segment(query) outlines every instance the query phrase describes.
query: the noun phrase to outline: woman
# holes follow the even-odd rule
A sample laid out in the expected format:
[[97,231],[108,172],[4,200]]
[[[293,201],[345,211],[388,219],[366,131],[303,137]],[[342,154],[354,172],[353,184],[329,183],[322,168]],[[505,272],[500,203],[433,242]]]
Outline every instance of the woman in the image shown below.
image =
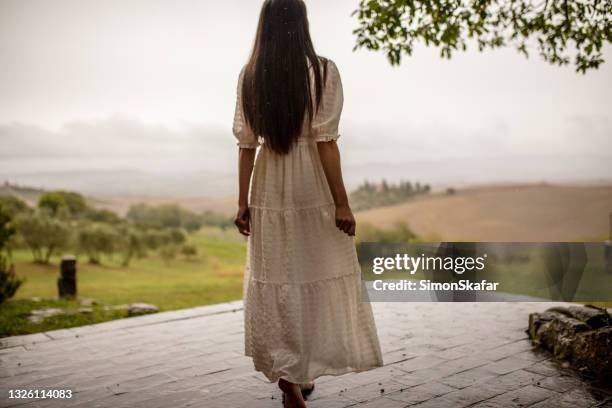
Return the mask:
[[[360,270],[353,241],[356,227],[342,179],[339,153],[336,142],[343,101],[342,83],[335,63],[316,55],[310,38],[305,4],[300,0],[266,0],[262,8],[252,55],[240,74],[233,131],[239,146],[239,208],[235,223],[241,233],[249,236],[244,291],[245,319],[245,352],[253,359],[256,370],[260,371],[271,381],[278,381],[286,407],[305,407],[304,396],[311,392],[317,377],[371,369],[382,365],[381,353],[370,304],[361,302]],[[256,150],[260,145],[259,153],[254,165]],[[251,194],[248,200],[251,175]]]

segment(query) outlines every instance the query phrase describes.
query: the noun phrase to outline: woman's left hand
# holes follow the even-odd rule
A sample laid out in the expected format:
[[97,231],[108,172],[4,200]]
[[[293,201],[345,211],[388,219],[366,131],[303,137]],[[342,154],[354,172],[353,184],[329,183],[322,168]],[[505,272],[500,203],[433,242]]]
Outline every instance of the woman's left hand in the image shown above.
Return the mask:
[[248,206],[240,206],[238,212],[234,221],[234,223],[238,229],[238,230],[242,235],[249,236],[250,234],[250,214]]

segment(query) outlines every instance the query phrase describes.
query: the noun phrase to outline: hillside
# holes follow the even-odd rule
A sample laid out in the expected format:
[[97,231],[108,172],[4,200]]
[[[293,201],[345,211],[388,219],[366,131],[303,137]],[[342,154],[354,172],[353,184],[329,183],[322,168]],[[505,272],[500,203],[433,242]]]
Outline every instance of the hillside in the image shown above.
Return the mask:
[[12,184],[6,181],[0,185],[0,196],[13,196],[18,198],[22,200],[32,207],[37,204],[38,198],[46,191],[42,189]]
[[[102,209],[107,209],[112,211],[121,216],[125,216],[130,206],[136,204],[143,203],[151,206],[155,206],[163,204],[177,204],[184,208],[197,213],[209,211],[228,216],[234,215],[236,208],[236,199],[233,197],[156,197],[131,195],[129,196],[86,196],[87,202],[94,207]],[[5,181],[0,187],[0,196],[13,196],[25,201],[30,207],[36,207],[39,197],[47,191],[52,191],[40,188],[36,188],[10,183]]]
[[405,222],[418,235],[425,238],[464,241],[551,241],[596,240],[606,239],[610,232],[609,217],[612,212],[612,186],[567,186],[540,184],[537,185],[489,186],[458,190],[453,196],[441,193],[421,196],[402,204],[359,212],[356,216],[359,223],[367,222],[382,228],[390,228],[398,222]]
[[[610,224],[609,217],[612,212],[612,185],[578,186],[543,184],[527,184],[523,185],[498,185],[474,187],[457,190],[454,194],[434,193],[416,196],[401,204],[361,211],[356,214],[358,223],[369,223],[379,228],[392,228],[397,222],[405,222],[418,236],[431,240],[494,241],[548,241],[603,240],[610,236]],[[151,205],[174,203],[198,213],[208,210],[228,216],[235,215],[237,200],[233,197],[185,197],[109,196],[92,198],[88,196],[88,201],[96,207],[109,209],[121,215],[125,214],[130,205],[142,202]],[[14,195],[34,206],[44,190],[5,183],[0,186],[0,195]]]

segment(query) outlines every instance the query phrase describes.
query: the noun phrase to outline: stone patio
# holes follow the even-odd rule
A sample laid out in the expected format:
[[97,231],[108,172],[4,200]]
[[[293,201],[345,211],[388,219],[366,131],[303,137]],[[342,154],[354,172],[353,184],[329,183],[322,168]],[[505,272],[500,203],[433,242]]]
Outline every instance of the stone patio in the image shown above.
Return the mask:
[[[281,407],[280,394],[275,386],[253,370],[251,360],[243,356],[242,303],[233,302],[224,304],[126,319],[85,327],[0,339],[0,406],[39,407],[162,407],[248,408]],[[548,355],[533,351],[525,333],[528,313],[547,309],[552,303],[374,303],[374,307],[385,363],[384,367],[369,372],[319,379],[308,406],[329,408],[470,407],[612,407],[612,391],[584,380],[550,360]],[[73,389],[73,398],[68,400],[17,400],[8,398],[8,389],[43,389]]]

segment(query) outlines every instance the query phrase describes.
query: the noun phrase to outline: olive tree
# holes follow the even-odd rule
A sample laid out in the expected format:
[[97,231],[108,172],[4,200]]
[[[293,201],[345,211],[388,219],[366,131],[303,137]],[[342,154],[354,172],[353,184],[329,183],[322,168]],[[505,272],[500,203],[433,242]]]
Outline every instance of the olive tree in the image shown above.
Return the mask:
[[31,214],[21,214],[16,217],[15,222],[17,230],[21,235],[25,243],[31,251],[35,262],[37,263],[48,264],[51,257],[58,251],[66,247],[70,241],[71,236],[69,227],[64,222],[49,215],[47,211],[39,210]]
[[438,47],[442,57],[449,58],[457,51],[467,50],[469,40],[473,40],[481,51],[487,48],[514,46],[523,55],[528,56],[530,48],[535,48],[544,60],[557,65],[566,65],[573,61],[576,71],[583,73],[591,69],[596,69],[604,62],[602,49],[605,44],[612,42],[612,0],[366,0],[361,0],[358,9],[354,12],[359,24],[353,33],[357,36],[355,49],[362,48],[384,52],[392,65],[399,65],[403,54],[411,55],[416,42],[422,42],[428,46]]
[[112,256],[118,239],[117,231],[110,225],[98,223],[85,223],[80,226],[77,237],[78,247],[79,251],[83,252],[87,255],[89,263],[94,264],[100,264],[102,255]]
[[131,260],[135,257],[143,257],[146,253],[145,248],[146,250],[145,234],[136,228],[125,226],[119,228],[119,234],[117,238],[117,245],[122,255],[121,265],[125,267],[129,267]]
[[57,217],[63,214],[68,217],[77,218],[84,214],[88,211],[89,207],[85,199],[81,194],[73,192],[60,190],[56,191],[46,192],[39,197],[38,208],[47,210],[52,216]]

